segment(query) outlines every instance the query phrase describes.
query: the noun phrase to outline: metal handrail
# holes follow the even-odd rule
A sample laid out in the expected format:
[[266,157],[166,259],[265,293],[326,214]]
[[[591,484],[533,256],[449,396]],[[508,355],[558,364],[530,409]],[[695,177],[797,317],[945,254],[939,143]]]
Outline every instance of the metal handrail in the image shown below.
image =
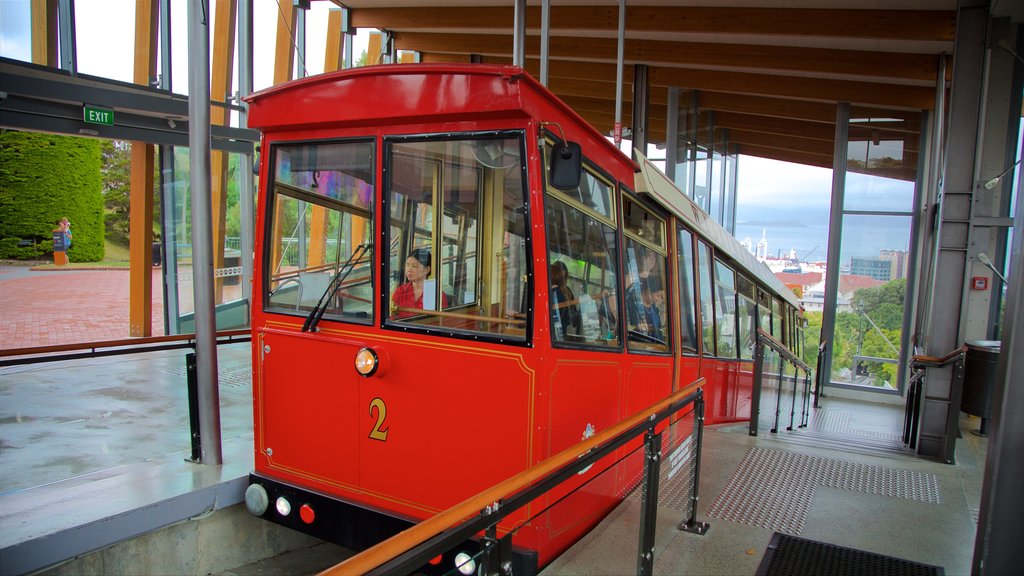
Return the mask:
[[[793,364],[793,389],[790,410],[790,422],[787,430],[793,430],[796,410],[797,389],[799,381],[799,371],[804,370],[804,383],[801,404],[801,420],[797,428],[807,427],[811,392],[811,369],[781,342],[764,330],[759,328],[756,333],[754,360],[754,382],[751,399],[752,403],[748,434],[755,437],[758,433],[765,358],[765,347],[772,348],[780,357],[778,378],[779,392],[776,396],[775,415],[774,424],[769,432],[776,434],[779,430],[779,419],[782,408],[782,386],[785,375],[785,362]],[[817,398],[817,385],[814,392]],[[815,400],[814,407],[818,407]]]
[[920,420],[920,410],[924,392],[926,368],[940,368],[950,364],[963,363],[967,350],[966,344],[941,357],[937,357],[920,354],[912,356],[909,362],[911,373],[909,381],[905,411],[903,437],[903,443],[912,449],[916,449],[918,437]]
[[[0,350],[0,367],[105,356],[139,353],[194,347],[196,338],[195,333],[135,338],[67,344],[6,349]],[[217,331],[218,344],[224,344],[249,341],[251,336],[251,329]],[[73,352],[68,354],[50,354],[56,352]]]
[[[339,576],[343,574],[384,574],[407,573],[444,551],[480,532],[486,532],[492,546],[499,545],[493,538],[497,524],[506,517],[596,462],[646,431],[651,436],[658,424],[688,405],[699,401],[702,408],[704,378],[699,378],[691,384],[617,424],[462,502],[322,572],[321,576]],[[691,516],[682,524],[698,534],[706,531],[706,524],[696,522],[696,478]],[[698,431],[695,465],[699,471],[701,437]],[[697,414],[698,430],[702,430],[703,414],[701,409]]]

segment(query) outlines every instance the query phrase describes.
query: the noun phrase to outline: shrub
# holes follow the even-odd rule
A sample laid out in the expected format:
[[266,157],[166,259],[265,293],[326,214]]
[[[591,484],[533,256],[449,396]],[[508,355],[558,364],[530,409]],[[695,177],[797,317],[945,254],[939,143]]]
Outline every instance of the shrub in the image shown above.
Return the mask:
[[100,171],[101,162],[100,141],[94,139],[15,131],[0,131],[0,258],[31,259],[47,257],[52,253],[52,233],[59,219],[66,216],[72,224],[73,240],[68,256],[71,261],[97,261],[103,259],[104,245],[103,201]]

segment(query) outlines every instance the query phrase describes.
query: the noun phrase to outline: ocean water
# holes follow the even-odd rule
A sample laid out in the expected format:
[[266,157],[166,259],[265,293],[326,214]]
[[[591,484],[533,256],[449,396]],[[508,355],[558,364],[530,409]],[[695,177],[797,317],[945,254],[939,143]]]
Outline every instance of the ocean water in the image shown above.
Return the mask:
[[[824,261],[827,257],[827,249],[829,228],[827,214],[812,215],[810,220],[804,221],[805,214],[796,211],[788,218],[772,218],[770,214],[762,214],[757,219],[737,220],[736,238],[741,241],[748,237],[755,246],[761,240],[763,232],[768,244],[768,254],[773,257],[786,256],[794,248],[800,261]],[[851,257],[876,257],[882,249],[909,250],[911,218],[907,216],[845,216],[843,227],[843,242],[841,262],[848,263]]]

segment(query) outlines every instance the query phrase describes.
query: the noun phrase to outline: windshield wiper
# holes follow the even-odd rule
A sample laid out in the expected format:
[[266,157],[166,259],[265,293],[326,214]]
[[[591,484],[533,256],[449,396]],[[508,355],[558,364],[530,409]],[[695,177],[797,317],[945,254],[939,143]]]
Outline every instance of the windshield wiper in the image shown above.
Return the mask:
[[343,282],[355,267],[355,265],[372,247],[370,243],[364,243],[359,245],[349,258],[339,270],[331,281],[313,309],[307,317],[302,327],[302,332],[313,332],[326,310],[328,304],[334,297]]

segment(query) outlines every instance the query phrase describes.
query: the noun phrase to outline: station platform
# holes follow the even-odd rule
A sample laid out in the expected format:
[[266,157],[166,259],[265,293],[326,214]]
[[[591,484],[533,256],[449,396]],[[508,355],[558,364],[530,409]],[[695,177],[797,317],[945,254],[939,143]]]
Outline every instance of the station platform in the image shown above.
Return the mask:
[[[313,574],[347,557],[348,551],[250,517],[242,505],[246,477],[252,465],[252,430],[249,344],[239,343],[219,347],[220,399],[222,408],[223,466],[190,464],[183,350],[0,368],[3,449],[0,455],[0,574],[22,574],[44,569],[46,574],[214,574],[225,576],[268,574]],[[815,443],[813,429],[791,440],[769,434],[748,437],[746,424],[706,427],[698,518],[712,526],[704,537],[676,530],[682,514],[670,481],[663,481],[657,526],[655,573],[754,574],[775,531],[943,567],[946,574],[969,574],[973,552],[985,441],[966,432],[959,442],[955,467],[887,452],[871,453],[830,443]],[[546,574],[635,574],[639,518],[639,494],[633,493],[592,532],[542,572]],[[866,409],[839,398],[828,398],[820,410],[856,410],[863,420]],[[211,553],[228,546],[238,554]],[[964,418],[964,432],[978,425]]]

